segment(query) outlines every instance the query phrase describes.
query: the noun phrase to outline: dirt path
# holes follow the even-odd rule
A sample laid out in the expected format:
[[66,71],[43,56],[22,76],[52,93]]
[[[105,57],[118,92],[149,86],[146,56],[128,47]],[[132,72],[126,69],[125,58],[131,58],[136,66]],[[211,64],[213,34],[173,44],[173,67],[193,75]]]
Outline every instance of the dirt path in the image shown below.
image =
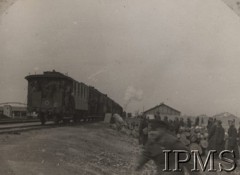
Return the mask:
[[136,159],[139,154],[140,149],[136,140],[126,135],[120,133],[107,127],[102,123],[96,123],[73,127],[62,127],[43,130],[27,132],[20,135],[1,135],[0,138],[1,145],[0,146],[0,175],[70,175],[110,175],[114,174],[118,175],[143,174],[153,174],[154,165],[150,162],[141,173],[137,173],[133,170],[136,164]]
[[4,135],[0,136],[1,145],[0,150],[1,157],[0,162],[1,167],[0,174],[7,174],[26,175],[30,174],[37,175],[55,175],[66,174],[128,174],[133,168],[136,153],[137,155],[137,144],[134,139],[130,139],[126,136],[119,133],[108,128],[104,128],[102,124],[91,124],[89,125],[74,127],[63,127],[23,133],[20,135]]

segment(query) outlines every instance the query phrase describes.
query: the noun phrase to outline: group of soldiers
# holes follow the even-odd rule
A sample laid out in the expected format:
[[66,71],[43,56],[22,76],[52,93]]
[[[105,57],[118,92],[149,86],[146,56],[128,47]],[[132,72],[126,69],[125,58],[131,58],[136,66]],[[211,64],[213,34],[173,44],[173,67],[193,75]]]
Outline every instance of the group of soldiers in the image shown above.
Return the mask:
[[[182,142],[180,142],[176,136],[176,135],[169,124],[170,122],[166,122],[166,116],[163,121],[159,118],[155,117],[155,119],[153,120],[149,120],[145,117],[144,116],[141,120],[139,128],[139,135],[140,141],[139,143],[144,145],[143,149],[142,154],[139,159],[138,162],[136,169],[137,171],[141,170],[146,163],[151,160],[153,160],[157,167],[157,173],[160,174],[180,174],[178,175],[186,173],[185,171],[187,171],[189,175],[190,174],[200,174],[197,172],[191,172],[192,162],[189,162],[185,164],[181,167],[185,170],[183,172],[165,172],[161,171],[164,169],[165,165],[165,156],[163,152],[163,150],[182,150],[189,151],[189,148],[185,146]],[[169,161],[169,169],[173,169],[175,165],[175,161]],[[148,127],[148,135],[147,133],[143,132],[146,128],[147,125]],[[174,160],[174,157],[170,156],[169,160]],[[181,159],[185,159],[182,156],[181,154],[180,157]],[[176,124],[177,119],[174,126],[175,126],[179,127]],[[141,138],[145,138],[142,141]],[[181,118],[178,122],[180,123]]]
[[[175,117],[175,119],[173,120],[169,119],[166,115],[162,120],[160,115],[157,113],[154,117],[156,121],[162,121],[168,126],[168,130],[173,133],[177,134],[178,133],[180,128],[182,127],[186,127],[191,128],[194,124],[194,126],[198,126],[200,122],[200,121],[199,117],[196,118],[195,123],[192,123],[191,119],[188,117],[186,121],[181,117],[182,118]],[[139,131],[139,144],[141,144],[145,145],[145,144],[147,141],[148,133],[143,131],[147,130],[144,128],[148,127],[148,125],[149,119],[145,116],[139,116],[140,120]],[[201,119],[202,124],[204,123],[202,118],[202,121]]]
[[240,146],[240,125],[238,130],[237,131],[235,124],[235,120],[228,120],[228,123],[229,127],[227,133],[227,137],[225,134],[225,129],[223,128],[221,120],[217,120],[212,118],[209,118],[207,127],[209,135],[208,137],[209,145],[209,150],[216,150],[217,152],[221,152],[221,151],[226,149],[229,150],[233,150],[235,155],[235,160],[238,160],[239,158],[239,151],[238,147]]
[[[143,144],[143,151],[138,163],[136,170],[140,170],[149,160],[153,160],[157,166],[157,169],[160,174],[169,174],[166,172],[162,172],[164,164],[164,159],[163,150],[183,150],[190,151],[188,147],[183,144],[175,135],[179,132],[179,128],[182,126],[191,128],[193,126],[198,126],[201,122],[201,125],[204,124],[204,120],[197,117],[193,123],[190,118],[187,118],[186,123],[181,117],[180,119],[176,117],[174,121],[170,120],[165,116],[162,121],[160,115],[155,115],[155,120],[150,120],[145,116],[141,117],[139,128],[139,144]],[[209,118],[207,125],[208,135],[208,139],[209,145],[208,150],[215,150],[219,153],[223,150],[233,150],[235,154],[235,160],[239,160],[239,153],[238,148],[240,141],[240,126],[237,132],[234,120],[229,120],[228,136],[226,140],[225,131],[220,120]],[[185,170],[190,172],[191,162],[184,165]],[[177,172],[173,174],[178,174]],[[172,172],[168,173],[171,174]]]

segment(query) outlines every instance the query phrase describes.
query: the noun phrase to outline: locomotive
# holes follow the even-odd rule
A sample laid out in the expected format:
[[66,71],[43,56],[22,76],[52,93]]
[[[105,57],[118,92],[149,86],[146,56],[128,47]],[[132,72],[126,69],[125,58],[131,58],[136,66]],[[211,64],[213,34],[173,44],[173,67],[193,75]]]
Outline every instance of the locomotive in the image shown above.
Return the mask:
[[71,119],[75,122],[83,120],[84,121],[94,120],[98,119],[102,119],[105,113],[117,113],[122,115],[123,109],[120,105],[106,95],[102,93],[93,87],[77,81],[70,77],[54,70],[52,71],[47,71],[42,74],[29,75],[24,78],[28,81],[28,93],[27,97],[28,113],[36,112],[38,115],[42,124],[44,124],[48,120],[52,120],[56,123],[62,122],[69,122]]

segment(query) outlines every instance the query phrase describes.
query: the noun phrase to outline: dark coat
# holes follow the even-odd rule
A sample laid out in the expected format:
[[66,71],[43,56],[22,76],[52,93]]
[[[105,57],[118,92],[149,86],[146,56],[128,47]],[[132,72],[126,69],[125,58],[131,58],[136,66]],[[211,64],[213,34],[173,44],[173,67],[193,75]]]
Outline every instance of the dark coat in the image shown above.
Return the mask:
[[211,129],[212,128],[213,122],[214,121],[208,120],[207,129],[209,134]]
[[198,116],[195,120],[195,126],[198,126],[199,125],[199,121],[200,121]]
[[224,142],[225,131],[223,127],[222,126],[221,124],[220,126],[216,126],[216,149],[219,154],[222,150],[226,149],[225,148],[225,140]]
[[148,134],[144,134],[143,130],[146,128],[148,128],[148,121],[145,119],[144,119],[140,121],[139,132],[139,142],[140,146],[141,144],[145,145],[148,139]]
[[179,132],[180,124],[179,120],[175,120],[174,123],[174,130],[176,134]]
[[236,130],[235,126],[232,125],[228,130],[229,141],[228,142],[228,150],[233,150],[235,154],[236,159],[239,159],[239,152],[237,142],[237,138],[238,134],[237,133],[237,128]]
[[180,127],[184,127],[185,125],[184,121],[181,119],[179,123],[180,125]]
[[139,133],[140,135],[144,134],[143,131],[144,128],[148,127],[148,123],[146,119],[142,119],[140,122],[139,129]]
[[216,141],[217,135],[216,128],[217,128],[216,124],[213,124],[209,130],[208,142],[209,142],[208,150],[216,150]]
[[240,126],[238,129],[238,144],[240,147]]
[[192,124],[192,123],[191,119],[187,119],[187,127],[191,128]]

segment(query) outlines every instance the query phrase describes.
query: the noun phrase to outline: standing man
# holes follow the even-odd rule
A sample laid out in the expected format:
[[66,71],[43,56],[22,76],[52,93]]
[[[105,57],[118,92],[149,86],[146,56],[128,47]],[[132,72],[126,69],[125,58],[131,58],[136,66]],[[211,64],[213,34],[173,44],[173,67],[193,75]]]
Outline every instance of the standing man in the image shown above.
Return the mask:
[[[170,175],[173,174],[178,175],[182,175],[185,173],[183,172],[163,172],[163,170],[165,166],[165,156],[163,152],[163,150],[184,150],[188,152],[190,151],[187,147],[174,136],[171,134],[166,123],[162,121],[158,121],[154,120],[156,121],[151,121],[150,126],[151,130],[149,133],[149,139],[145,146],[141,156],[140,157],[138,161],[138,164],[136,168],[137,171],[141,170],[143,167],[149,160],[153,160],[156,166],[157,166],[157,170],[158,174]],[[184,166],[180,167],[186,171],[188,171],[188,174],[199,174],[191,172],[192,164],[189,162],[184,164]],[[169,154],[169,166],[172,170],[175,167],[174,154]],[[186,158],[185,155],[179,154],[181,160]]]
[[161,120],[160,112],[157,112],[155,115],[155,119],[157,120]]
[[211,128],[213,124],[213,118],[209,117],[207,127],[208,133],[209,133]]
[[192,122],[190,118],[188,116],[187,121],[187,127],[190,128],[191,128],[192,124]]
[[139,144],[145,145],[148,139],[148,122],[145,115],[144,115],[140,122],[139,131]]
[[239,158],[239,153],[237,141],[237,130],[235,126],[235,121],[231,121],[229,122],[230,126],[228,130],[228,136],[229,136],[228,140],[229,138],[228,143],[228,150],[233,150],[235,155],[235,160],[238,160]]
[[200,123],[199,115],[195,120],[195,126],[199,126],[199,121]]
[[238,135],[238,144],[240,147],[240,122],[239,122]]
[[181,116],[180,121],[180,127],[184,127],[185,125],[184,120]]
[[178,117],[175,117],[174,124],[174,129],[176,135],[179,131],[180,126],[180,122]]
[[168,116],[165,116],[164,118],[164,122],[168,125],[169,123]]
[[209,128],[208,137],[209,147],[208,145],[208,150],[214,150],[216,149],[216,145],[217,131],[216,126],[217,128],[217,123],[215,122],[211,124],[211,128]]
[[223,127],[222,126],[222,121],[220,120],[217,121],[216,132],[216,150],[218,154],[222,151],[224,150],[225,146],[224,135],[225,137],[225,131]]
[[202,116],[201,121],[201,126],[205,125],[204,124],[204,118]]

